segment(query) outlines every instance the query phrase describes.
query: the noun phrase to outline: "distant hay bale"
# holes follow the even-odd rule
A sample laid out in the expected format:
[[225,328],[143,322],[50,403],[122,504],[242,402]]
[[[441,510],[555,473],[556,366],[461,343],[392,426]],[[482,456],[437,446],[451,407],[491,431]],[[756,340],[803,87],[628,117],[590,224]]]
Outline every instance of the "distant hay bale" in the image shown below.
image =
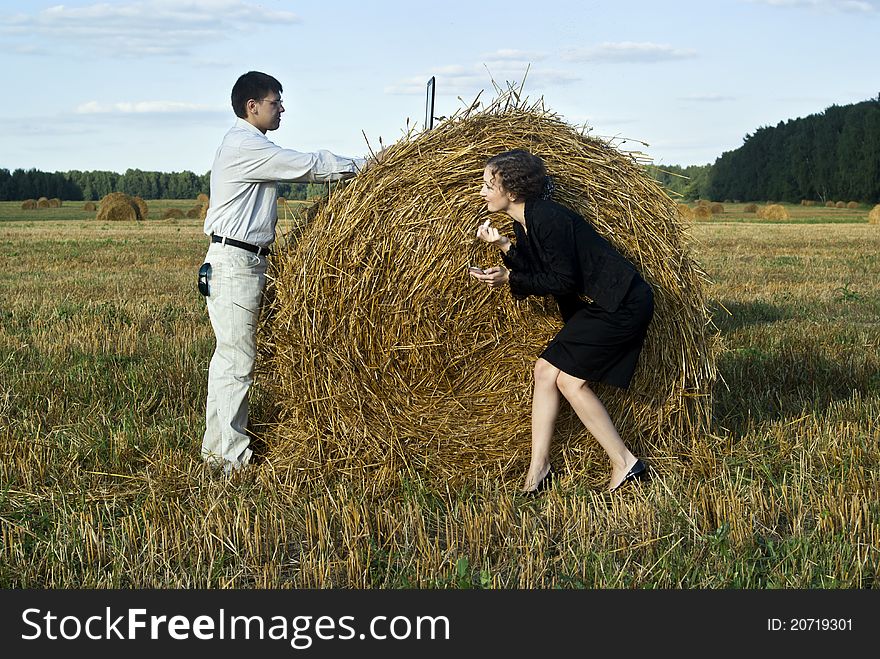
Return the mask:
[[838,201],[835,203],[835,207],[838,208],[844,208],[846,207],[846,203],[842,201]]
[[[523,146],[543,157],[556,184],[555,200],[583,215],[628,258],[654,287],[656,310],[630,391],[594,385],[620,431],[638,455],[676,460],[689,452],[708,430],[718,339],[706,303],[708,280],[694,260],[676,205],[634,157],[577,130],[538,104],[530,106],[503,95],[483,110],[474,105],[422,134],[410,134],[386,149],[381,160],[313,206],[303,224],[278,239],[271,259],[266,309],[258,333],[261,356],[257,377],[274,417],[264,435],[273,469],[292,470],[317,479],[344,474],[370,479],[371,488],[413,477],[440,488],[486,477],[519,481],[529,456],[532,368],[537,355],[562,325],[552,298],[515,300],[506,287],[492,290],[468,277],[466,266],[500,264],[497,250],[475,240],[476,226],[487,217],[479,192],[486,159],[502,151]],[[559,420],[553,459],[572,473],[599,483],[607,480],[607,457],[574,416],[566,411]],[[512,221],[504,214],[491,219],[508,236]]]
[[139,196],[132,196],[132,200],[137,206],[139,211],[139,215],[140,219],[144,220],[148,218],[148,212],[149,214],[148,206],[145,201]]
[[202,204],[208,204],[209,202],[209,197],[206,193],[201,193],[197,196],[196,200]]
[[675,205],[679,215],[683,220],[690,221],[694,220],[694,212],[692,208],[688,205],[683,203],[679,203]]
[[175,208],[168,208],[161,214],[161,219],[181,219],[185,217],[185,213],[181,209]]
[[851,201],[846,204],[846,208],[849,209],[856,209],[860,208],[861,204],[855,201]]
[[712,202],[709,206],[710,211],[712,215],[723,214],[725,211],[723,204],[716,202]]
[[758,208],[757,204],[753,203],[749,203],[744,206],[743,211],[743,212],[748,213],[754,213],[756,212]]
[[807,199],[803,199],[801,200],[801,204],[802,206],[811,207],[816,206],[817,202],[813,200]]
[[21,210],[33,210],[37,208],[37,201],[34,199],[28,199],[23,201],[21,205]]
[[63,205],[61,199],[57,198],[52,198],[50,199],[49,200],[49,207],[52,208],[59,208]]
[[789,213],[782,205],[776,204],[769,204],[759,208],[757,211],[757,217],[770,220],[785,220],[789,219]]
[[108,194],[100,200],[96,218],[98,222],[117,221],[137,222],[142,220],[141,211],[140,207],[132,197],[124,193],[118,192],[114,192]]
[[42,209],[50,208],[51,206],[49,201],[46,197],[42,197],[38,199],[36,204],[37,208]]
[[201,205],[199,216],[198,216],[200,220],[204,221],[206,219],[207,213],[209,207],[209,203],[206,203]]
[[868,220],[870,224],[880,224],[880,204],[876,204],[868,214]]
[[835,202],[833,201],[829,201],[825,202],[825,207],[828,208],[834,208],[835,206]]
[[186,213],[186,217],[192,219],[199,218],[201,214],[202,210],[202,205],[197,205],[190,208]]
[[90,201],[86,202],[85,202],[83,206],[83,210],[88,211],[94,212],[97,208],[95,203]]
[[693,209],[693,215],[695,220],[707,220],[712,218],[712,213],[710,208],[708,204],[698,205]]

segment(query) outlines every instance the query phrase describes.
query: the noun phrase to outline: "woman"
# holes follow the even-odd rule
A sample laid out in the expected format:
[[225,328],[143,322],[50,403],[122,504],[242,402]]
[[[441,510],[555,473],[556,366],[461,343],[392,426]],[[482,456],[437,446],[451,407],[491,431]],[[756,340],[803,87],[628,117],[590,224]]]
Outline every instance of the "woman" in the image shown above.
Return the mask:
[[499,248],[505,266],[470,271],[470,275],[494,288],[508,284],[514,297],[553,294],[566,324],[540,355],[534,367],[531,462],[522,492],[534,494],[551,486],[553,473],[548,459],[561,393],[608,455],[611,463],[608,491],[613,491],[629,480],[644,477],[647,467],[625,446],[605,408],[587,382],[600,382],[626,389],[630,384],[654,309],[653,292],[634,267],[579,215],[549,199],[552,186],[541,158],[519,149],[498,154],[486,162],[481,193],[490,213],[503,212],[513,218],[515,243],[485,221],[477,230],[478,238]]

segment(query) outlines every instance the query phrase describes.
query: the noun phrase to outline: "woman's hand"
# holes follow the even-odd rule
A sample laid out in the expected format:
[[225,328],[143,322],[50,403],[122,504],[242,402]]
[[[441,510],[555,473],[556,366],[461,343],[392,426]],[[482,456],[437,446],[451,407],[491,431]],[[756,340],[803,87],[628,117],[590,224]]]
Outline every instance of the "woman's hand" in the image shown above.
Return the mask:
[[509,282],[509,277],[510,271],[506,268],[502,266],[496,266],[485,269],[480,273],[470,270],[469,273],[472,277],[484,282],[491,288],[497,288]]
[[478,227],[476,234],[477,238],[487,243],[492,244],[499,248],[504,250],[510,244],[510,240],[506,236],[502,236],[498,230],[491,226],[490,220],[487,220]]

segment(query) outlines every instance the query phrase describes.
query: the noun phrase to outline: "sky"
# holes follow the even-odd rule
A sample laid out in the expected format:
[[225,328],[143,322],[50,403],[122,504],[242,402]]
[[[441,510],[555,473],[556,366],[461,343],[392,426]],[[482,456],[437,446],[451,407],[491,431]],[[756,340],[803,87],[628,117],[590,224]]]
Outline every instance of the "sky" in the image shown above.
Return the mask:
[[422,1],[140,0],[51,2],[7,0],[0,5],[0,86],[6,90],[0,114],[0,168],[50,171],[130,169],[207,173],[220,140],[235,120],[229,101],[232,85],[244,71],[261,70],[281,80],[285,110],[280,129],[267,135],[277,145],[302,151],[323,149],[354,157],[401,139],[409,126],[424,128],[427,80],[436,78],[435,116],[448,116],[478,98],[493,99],[495,86],[523,85],[523,96],[539,101],[569,123],[626,150],[639,150],[659,165],[703,165],[738,147],[754,129],[878,96],[879,0],[462,0]]

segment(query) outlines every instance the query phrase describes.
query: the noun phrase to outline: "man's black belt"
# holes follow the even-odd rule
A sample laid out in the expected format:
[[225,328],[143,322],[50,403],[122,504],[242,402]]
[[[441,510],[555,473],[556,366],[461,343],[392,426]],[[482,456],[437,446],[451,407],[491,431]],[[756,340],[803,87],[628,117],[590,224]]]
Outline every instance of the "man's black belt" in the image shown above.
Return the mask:
[[212,243],[220,243],[243,249],[256,254],[260,256],[268,255],[272,253],[269,248],[259,246],[236,240],[231,238],[226,238],[212,233],[211,237]]

